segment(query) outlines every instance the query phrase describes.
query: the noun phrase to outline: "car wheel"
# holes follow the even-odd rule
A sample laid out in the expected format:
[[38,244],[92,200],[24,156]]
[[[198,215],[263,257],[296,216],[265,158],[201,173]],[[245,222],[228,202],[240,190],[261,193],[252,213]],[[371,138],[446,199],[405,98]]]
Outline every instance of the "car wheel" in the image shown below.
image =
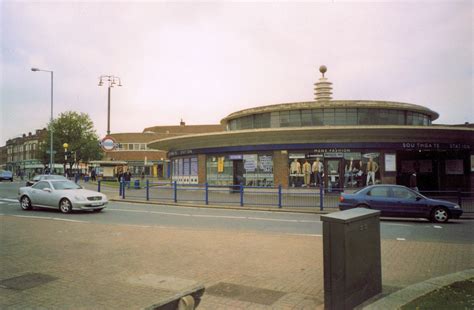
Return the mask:
[[431,218],[433,222],[439,223],[443,223],[447,222],[449,218],[449,214],[447,210],[445,208],[441,207],[435,207],[432,212]]
[[60,202],[59,208],[62,213],[70,213],[72,210],[72,205],[70,201],[66,198],[63,198]]
[[31,203],[31,201],[28,196],[22,196],[20,201],[20,205],[23,210],[30,210],[32,208]]
[[102,211],[103,209],[104,208],[100,208],[98,209],[94,209],[93,212],[97,213]]

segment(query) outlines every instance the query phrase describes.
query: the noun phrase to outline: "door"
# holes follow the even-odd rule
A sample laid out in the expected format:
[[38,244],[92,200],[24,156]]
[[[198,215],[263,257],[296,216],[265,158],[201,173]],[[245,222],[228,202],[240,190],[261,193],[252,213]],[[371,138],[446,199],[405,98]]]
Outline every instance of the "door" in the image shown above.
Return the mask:
[[244,172],[244,167],[243,160],[234,160],[233,163],[233,185],[236,186],[241,185],[245,185]]
[[394,187],[392,190],[393,196],[397,203],[400,207],[402,212],[403,212],[403,216],[410,217],[425,217],[429,215],[429,209],[426,203],[424,203],[424,198],[410,190],[402,187],[398,188]]
[[31,188],[31,194],[30,198],[32,202],[33,205],[47,205],[49,199],[51,195],[51,192],[46,191],[43,189],[48,188],[51,190],[49,183],[44,181],[42,181],[35,183]]
[[337,190],[342,190],[342,184],[344,173],[342,167],[342,159],[325,159],[324,164],[324,172],[325,176],[324,179],[328,189]]

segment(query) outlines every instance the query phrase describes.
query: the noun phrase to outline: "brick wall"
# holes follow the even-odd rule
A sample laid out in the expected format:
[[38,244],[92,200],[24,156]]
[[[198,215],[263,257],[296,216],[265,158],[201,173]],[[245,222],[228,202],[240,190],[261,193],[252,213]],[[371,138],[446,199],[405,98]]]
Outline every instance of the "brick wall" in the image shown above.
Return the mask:
[[273,152],[273,161],[274,183],[276,187],[280,184],[284,187],[288,187],[288,152],[286,151],[279,151],[279,150]]

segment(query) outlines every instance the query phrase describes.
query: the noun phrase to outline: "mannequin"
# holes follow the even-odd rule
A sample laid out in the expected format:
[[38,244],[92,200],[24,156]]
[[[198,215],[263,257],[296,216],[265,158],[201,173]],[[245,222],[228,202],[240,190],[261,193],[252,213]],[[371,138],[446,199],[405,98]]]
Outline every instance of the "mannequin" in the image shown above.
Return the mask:
[[354,178],[354,174],[355,166],[354,168],[353,158],[351,157],[349,162],[346,164],[345,169],[345,187],[347,187],[349,179],[350,179],[350,184],[348,185],[352,186],[353,184]]
[[379,167],[377,163],[373,161],[372,157],[370,157],[368,162],[367,165],[366,171],[367,173],[367,184],[368,186],[371,178],[372,180],[372,184],[375,185],[375,173],[378,171]]
[[294,159],[292,163],[290,165],[290,173],[293,174],[301,174],[301,166],[297,159]]
[[319,158],[316,158],[312,165],[312,171],[314,175],[314,179],[315,183],[314,184],[315,186],[319,184],[321,184],[321,177],[323,169],[323,164],[321,163]]
[[306,159],[303,165],[304,182],[304,186],[305,186],[309,187],[310,183],[311,171],[311,166],[307,160]]

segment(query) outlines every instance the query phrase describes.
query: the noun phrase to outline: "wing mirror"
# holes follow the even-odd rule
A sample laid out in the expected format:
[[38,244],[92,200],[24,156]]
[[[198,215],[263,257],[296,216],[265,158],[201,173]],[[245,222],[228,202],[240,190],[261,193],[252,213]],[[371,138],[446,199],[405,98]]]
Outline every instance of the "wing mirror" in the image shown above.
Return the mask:
[[43,188],[43,191],[51,193],[52,189],[51,191],[51,188]]

